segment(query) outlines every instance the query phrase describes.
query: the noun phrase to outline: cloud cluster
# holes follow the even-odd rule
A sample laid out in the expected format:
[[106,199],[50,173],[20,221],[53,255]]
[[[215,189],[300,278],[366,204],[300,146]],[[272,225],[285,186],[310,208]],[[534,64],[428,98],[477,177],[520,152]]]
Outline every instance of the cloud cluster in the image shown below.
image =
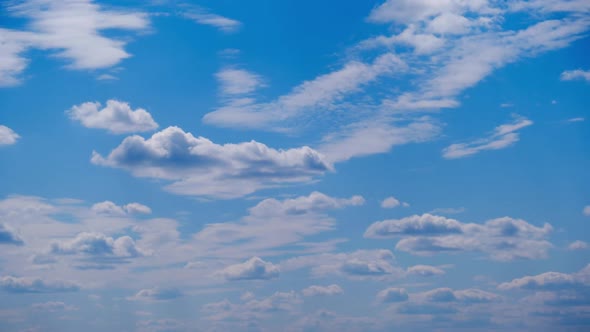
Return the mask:
[[395,219],[376,222],[369,226],[364,235],[367,238],[401,238],[396,245],[396,249],[420,255],[430,255],[440,253],[475,252],[481,252],[486,254],[494,260],[534,259],[546,257],[548,251],[552,246],[546,239],[553,229],[547,222],[542,228],[532,225],[523,220],[506,217],[487,221],[483,224],[463,223],[450,218],[428,214],[415,215],[400,219]]
[[115,100],[108,100],[104,109],[101,104],[97,102],[87,102],[74,106],[66,112],[71,119],[80,122],[84,127],[103,129],[115,134],[119,134],[150,131],[157,129],[158,125],[147,111],[141,108],[134,110],[127,103]]
[[177,127],[169,127],[146,139],[139,136],[131,136],[124,139],[122,143],[105,157],[94,151],[91,162],[98,165],[126,169],[136,176],[170,180],[174,182],[166,187],[168,191],[179,194],[225,198],[233,198],[249,194],[260,189],[292,183],[306,182],[334,168],[319,152],[308,147],[294,148],[286,150],[277,150],[255,141],[233,144],[219,145],[203,137],[196,137]]

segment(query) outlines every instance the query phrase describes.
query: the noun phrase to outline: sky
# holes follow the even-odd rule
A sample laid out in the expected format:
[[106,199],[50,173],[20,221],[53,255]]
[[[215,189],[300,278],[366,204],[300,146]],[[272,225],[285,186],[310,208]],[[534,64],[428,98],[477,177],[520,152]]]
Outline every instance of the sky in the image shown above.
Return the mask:
[[9,331],[457,331],[587,331],[590,327],[590,24],[590,3],[586,0],[335,0],[177,1],[11,0],[0,3],[0,331]]

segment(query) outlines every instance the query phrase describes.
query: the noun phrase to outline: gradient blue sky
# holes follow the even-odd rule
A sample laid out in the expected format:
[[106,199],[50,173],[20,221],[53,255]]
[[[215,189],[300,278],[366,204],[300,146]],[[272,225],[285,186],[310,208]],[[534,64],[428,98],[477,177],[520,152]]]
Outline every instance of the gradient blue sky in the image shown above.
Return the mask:
[[17,0],[2,2],[0,15],[0,331],[420,331],[585,331],[590,329],[590,131],[588,126],[590,94],[590,3],[586,0],[531,0],[227,1],[166,1]]

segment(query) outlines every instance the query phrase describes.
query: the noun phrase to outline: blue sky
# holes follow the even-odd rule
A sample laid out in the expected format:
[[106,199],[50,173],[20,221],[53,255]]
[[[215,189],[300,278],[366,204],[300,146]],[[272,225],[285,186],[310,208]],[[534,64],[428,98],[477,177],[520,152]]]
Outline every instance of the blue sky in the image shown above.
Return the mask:
[[17,0],[2,3],[0,16],[0,331],[229,331],[435,331],[584,331],[590,328],[590,172],[589,90],[590,86],[590,4],[585,0],[533,0],[225,1],[166,1]]

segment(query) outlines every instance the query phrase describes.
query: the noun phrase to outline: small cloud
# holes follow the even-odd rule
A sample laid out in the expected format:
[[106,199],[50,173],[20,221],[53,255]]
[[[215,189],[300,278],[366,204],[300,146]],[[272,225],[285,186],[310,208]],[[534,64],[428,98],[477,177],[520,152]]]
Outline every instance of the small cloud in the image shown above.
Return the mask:
[[450,214],[459,214],[464,212],[467,210],[463,207],[459,207],[457,208],[436,208],[427,213],[432,214],[443,214],[441,215]]
[[588,249],[588,243],[585,242],[580,240],[578,240],[573,242],[568,246],[569,251],[570,250],[583,250]]
[[562,72],[560,78],[562,81],[583,80],[590,82],[590,70],[587,70],[577,69],[575,70],[571,70]]
[[165,301],[175,299],[181,297],[182,293],[178,289],[174,288],[161,288],[157,287],[155,288],[147,289],[143,289],[139,291],[133,296],[127,298],[128,300],[133,301]]
[[19,135],[10,128],[3,125],[0,125],[0,146],[5,145],[10,145],[15,144],[20,137]]
[[97,77],[97,80],[102,81],[107,81],[118,80],[118,77],[114,76],[110,74],[102,74]]
[[583,211],[582,211],[585,216],[590,216],[590,205],[588,205],[584,207]]
[[509,108],[514,106],[514,104],[512,103],[504,103],[500,104],[500,107],[503,108]]
[[222,270],[221,273],[228,281],[246,280],[265,280],[278,278],[280,271],[278,267],[271,263],[263,261],[260,257],[253,257],[252,258],[243,263],[241,263],[229,266]]
[[46,293],[69,292],[77,291],[81,288],[77,284],[67,281],[62,281],[58,280],[54,281],[48,281],[37,278],[19,277],[9,276],[0,277],[0,289],[13,293]]
[[119,134],[151,131],[157,129],[158,125],[153,119],[150,113],[141,108],[134,110],[130,107],[128,103],[115,100],[108,100],[106,105],[103,109],[101,103],[97,102],[88,102],[76,105],[65,112],[72,120],[80,122],[86,128],[104,129],[113,134]]
[[327,286],[321,286],[313,285],[303,290],[302,292],[304,296],[329,296],[342,294],[343,292],[342,288],[338,285],[334,284]]
[[399,206],[408,207],[409,205],[408,203],[404,202],[400,202],[399,200],[392,196],[385,198],[381,203],[381,207],[384,208],[391,209],[389,208],[394,208]]
[[196,9],[189,12],[184,13],[183,16],[189,19],[194,21],[199,24],[211,26],[216,28],[221,31],[225,33],[233,33],[238,31],[243,24],[239,21],[232,19],[219,15],[205,12],[203,9]]
[[576,118],[571,118],[566,120],[566,122],[572,123],[577,122],[581,122],[585,121],[585,118],[581,117],[574,117]]
[[405,289],[401,288],[388,288],[381,291],[377,294],[377,298],[380,302],[384,303],[401,302],[407,301],[409,297],[407,292]]
[[553,105],[557,104],[558,102],[556,100],[552,100],[551,103]]

